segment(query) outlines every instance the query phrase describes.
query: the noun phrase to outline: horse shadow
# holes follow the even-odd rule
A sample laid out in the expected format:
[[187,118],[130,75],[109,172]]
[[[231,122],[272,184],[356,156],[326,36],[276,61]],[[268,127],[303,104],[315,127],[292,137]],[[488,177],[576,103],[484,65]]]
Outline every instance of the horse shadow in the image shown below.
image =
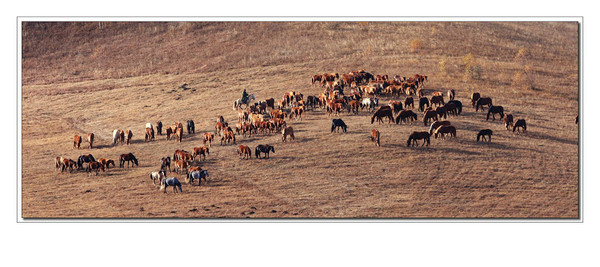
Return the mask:
[[113,147],[113,145],[111,144],[107,144],[109,145],[103,144],[105,145],[94,145],[94,148],[92,149],[100,149]]
[[522,136],[531,137],[537,139],[551,140],[551,141],[574,145],[579,145],[579,140],[575,141],[557,137],[552,136],[537,132],[531,132],[527,131],[526,134],[521,134]]

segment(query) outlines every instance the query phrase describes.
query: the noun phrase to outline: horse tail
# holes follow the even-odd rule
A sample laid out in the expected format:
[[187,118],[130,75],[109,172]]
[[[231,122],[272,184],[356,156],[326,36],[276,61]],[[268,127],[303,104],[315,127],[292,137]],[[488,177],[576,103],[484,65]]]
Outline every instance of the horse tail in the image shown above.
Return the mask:
[[371,118],[371,124],[375,123],[374,122],[374,118],[375,119],[377,113],[373,114],[373,116]]

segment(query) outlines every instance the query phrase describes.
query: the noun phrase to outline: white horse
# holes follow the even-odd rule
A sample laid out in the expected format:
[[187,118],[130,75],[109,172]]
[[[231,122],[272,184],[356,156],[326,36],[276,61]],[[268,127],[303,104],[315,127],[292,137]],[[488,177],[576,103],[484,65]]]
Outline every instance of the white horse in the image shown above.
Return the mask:
[[255,100],[255,98],[253,94],[249,94],[247,99],[246,102],[242,102],[242,100],[241,98],[236,100],[233,105],[233,110],[237,110],[237,109],[241,108],[242,104],[245,104],[247,108],[249,102],[252,100]]
[[156,172],[152,172],[150,175],[150,179],[154,180],[153,181],[153,185],[156,185],[156,181],[158,178],[158,181],[159,185],[162,181],[162,180],[166,178],[166,171],[162,169],[160,171]]
[[115,145],[119,140],[120,135],[120,131],[117,129],[116,128],[113,132],[113,145]]
[[372,112],[378,105],[378,99],[374,97],[375,98],[364,98],[361,103],[361,107],[364,109],[366,107],[368,107]]
[[189,173],[186,180],[189,180],[189,183],[192,184],[194,180],[194,179],[198,179],[198,185],[202,184],[201,183],[201,179],[204,179],[206,183],[207,181],[206,177],[209,177],[209,174],[207,170],[202,170],[200,171],[193,171]]

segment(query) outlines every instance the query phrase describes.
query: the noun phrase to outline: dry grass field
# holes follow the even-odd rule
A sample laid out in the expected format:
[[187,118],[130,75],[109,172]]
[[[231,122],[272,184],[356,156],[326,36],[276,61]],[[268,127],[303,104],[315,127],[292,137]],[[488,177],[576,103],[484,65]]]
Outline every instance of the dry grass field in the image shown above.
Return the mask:
[[[50,23],[24,22],[22,36],[22,217],[27,218],[442,218],[579,218],[578,150],[579,132],[574,120],[578,112],[579,24],[572,22],[215,22],[211,23],[105,22]],[[285,120],[295,131],[296,139],[282,144],[280,134],[237,137],[238,143],[254,147],[259,144],[273,144],[276,152],[268,159],[239,160],[236,145],[213,144],[209,156],[200,165],[211,173],[207,185],[183,185],[183,193],[160,192],[148,175],[160,168],[160,159],[179,149],[189,150],[202,144],[202,133],[212,131],[218,114],[234,125],[238,115],[231,106],[245,88],[260,101],[272,97],[279,99],[291,89],[307,95],[317,95],[324,89],[310,85],[313,74],[328,72],[346,73],[360,69],[376,74],[411,76],[417,73],[429,76],[424,95],[453,88],[464,107],[461,116],[448,118],[457,129],[457,139],[432,139],[430,147],[406,147],[409,133],[429,129],[420,121],[411,125],[370,124],[371,113],[363,110],[357,115],[344,113],[340,116],[349,127],[347,133],[330,133],[331,118],[321,109],[307,111],[301,121]],[[527,120],[528,134],[515,134],[506,130],[500,121],[486,121],[484,112],[475,112],[468,98],[473,91],[493,98],[494,104],[503,106],[506,112]],[[87,153],[117,161],[117,168],[91,176],[84,172],[58,173],[54,166],[55,156],[74,158]],[[156,141],[144,143],[144,123],[161,120],[164,124],[194,119],[197,135],[184,135],[182,144],[158,135]],[[132,129],[133,144],[111,146],[113,129]],[[97,148],[89,149],[84,141],[80,150],[72,148],[73,134],[84,135],[95,132]],[[138,168],[118,168],[118,155],[132,151],[140,161]],[[495,132],[491,143],[475,142],[477,131],[488,128]],[[381,148],[370,142],[370,131],[374,128],[381,132]],[[380,96],[380,104],[400,98]],[[178,89],[185,82],[192,90]],[[184,175],[169,173],[183,181]]]

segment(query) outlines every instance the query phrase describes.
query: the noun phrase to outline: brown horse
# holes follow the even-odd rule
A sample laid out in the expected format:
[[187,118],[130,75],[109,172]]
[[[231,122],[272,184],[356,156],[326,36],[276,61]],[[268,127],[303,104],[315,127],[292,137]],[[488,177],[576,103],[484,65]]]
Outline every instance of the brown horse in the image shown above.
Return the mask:
[[124,166],[125,161],[127,161],[127,162],[128,168],[131,161],[131,164],[132,168],[134,164],[139,167],[137,158],[131,153],[127,153],[129,154],[121,154],[120,159],[120,168],[123,168]]
[[287,127],[282,130],[282,142],[286,142],[286,137],[289,136],[290,136],[293,141],[295,139],[294,132],[293,128],[291,127]]
[[223,130],[227,128],[227,127],[226,123],[222,122],[217,122],[215,125],[215,133],[220,135],[221,137],[222,135]]
[[525,119],[520,119],[516,121],[513,127],[513,131],[514,133],[516,129],[519,128],[519,132],[520,132],[520,128],[522,128],[524,133],[525,131],[526,133],[527,128]]
[[355,114],[358,114],[359,108],[360,106],[358,101],[356,100],[351,100],[348,105],[348,111],[349,113],[352,112]]
[[500,114],[500,116],[501,120],[504,116],[504,110],[502,106],[490,106],[487,114],[486,121],[489,120],[489,116],[491,113],[494,121],[495,119],[495,114]]
[[75,135],[73,141],[74,139],[73,148],[75,148],[80,149],[80,145],[82,141],[82,140],[81,136],[77,135]]
[[434,134],[434,131],[438,128],[443,125],[450,125],[452,124],[448,121],[434,121],[430,126],[429,131],[428,131],[430,135]]
[[101,169],[104,173],[105,172],[105,168],[104,165],[99,162],[95,161],[94,162],[90,162],[86,168],[85,171],[89,173],[90,176],[91,174],[91,172],[93,171],[97,172],[96,173],[97,176],[99,172]]
[[248,146],[244,145],[239,145],[238,148],[238,155],[243,157],[241,158],[243,159],[251,159],[251,150]]
[[126,144],[129,145],[131,141],[133,134],[131,130],[127,130],[125,131],[126,139]]
[[426,142],[428,147],[430,143],[430,134],[427,132],[413,132],[409,137],[407,141],[407,147],[411,145],[411,142],[413,146],[418,145],[417,139],[418,140],[424,140],[422,146],[424,146]]
[[477,141],[478,143],[481,137],[482,142],[483,141],[485,141],[485,136],[488,136],[488,142],[491,142],[491,137],[493,133],[493,131],[489,129],[483,129],[485,130],[480,130],[477,136]]
[[404,103],[404,107],[407,108],[410,106],[412,107],[410,108],[414,108],[414,100],[412,96],[408,96],[407,98],[406,96]]
[[145,142],[150,141],[154,139],[154,129],[152,128],[146,128],[145,131]]
[[174,163],[174,171],[177,173],[182,174],[180,173],[185,173],[185,170],[186,172],[189,165],[187,161],[181,160],[175,160]]
[[204,134],[203,139],[203,143],[205,146],[207,142],[209,143],[209,147],[211,147],[212,142],[214,139],[214,134],[209,132],[205,133]]
[[489,109],[492,105],[492,99],[489,97],[483,97],[485,98],[480,98],[477,100],[475,108],[476,108],[476,113],[481,106],[482,111],[483,110],[483,106],[488,106]]
[[513,119],[513,115],[511,114],[506,114],[506,115],[503,119],[505,126],[507,130],[510,130],[510,127],[512,127],[514,122]]
[[431,97],[430,102],[432,106],[435,104],[437,105],[435,106],[443,106],[445,103],[443,99],[443,95],[435,95]]
[[71,172],[76,168],[77,168],[77,162],[76,162],[73,160],[65,158],[63,158],[63,160],[61,164],[61,173],[67,169],[68,167],[70,173]]
[[471,99],[470,97],[472,103],[472,107],[473,105],[474,109],[477,102],[480,97],[480,93],[476,92],[474,92],[473,94],[472,92]]
[[385,117],[388,118],[388,122],[391,123],[394,121],[392,109],[388,106],[382,106],[381,108],[374,113],[371,119],[371,124],[373,124],[376,117],[378,122],[383,123],[383,119],[381,119]]
[[224,132],[222,137],[221,138],[221,145],[223,145],[223,142],[226,142],[228,145],[232,140],[234,144],[236,144],[235,135],[233,131],[227,131],[225,132]]
[[438,134],[441,134],[441,138],[444,139],[446,134],[450,134],[452,137],[456,137],[456,129],[454,126],[450,125],[443,125],[439,127],[434,131],[434,136],[437,140]]
[[173,128],[172,130],[171,126],[169,126],[165,129],[166,135],[166,139],[169,140],[171,139],[171,135],[173,135]]
[[97,161],[104,166],[108,171],[109,168],[109,166],[111,163],[114,168],[115,166],[115,164],[113,160],[103,158],[99,158]]
[[436,110],[435,110],[440,119],[446,119],[447,117],[447,109],[443,106],[441,107],[437,107]]
[[447,116],[448,116],[452,115],[457,116],[458,111],[455,103],[453,102],[449,102],[445,104],[444,107],[446,110]]
[[376,146],[380,147],[380,132],[378,130],[374,129],[372,129],[371,134],[371,141],[376,143]]
[[94,137],[94,133],[88,133],[87,140],[89,144],[89,148],[92,149],[93,147]]
[[202,155],[204,160],[206,159],[206,155],[210,153],[208,148],[204,146],[202,147],[194,147],[193,150],[192,160],[195,160],[196,156],[198,156]]
[[181,127],[177,127],[174,134],[175,134],[176,137],[178,142],[181,142],[182,140],[183,132],[183,128]]
[[404,122],[408,123],[410,119],[411,124],[412,122],[417,120],[417,114],[416,114],[411,110],[401,110],[397,115],[395,121],[397,125],[400,122]]
[[389,105],[392,109],[395,114],[401,110],[402,110],[402,103],[398,101],[392,100],[390,100],[389,103]]
[[432,110],[428,110],[424,113],[423,120],[425,127],[431,118],[432,119],[436,121],[438,120],[438,117],[436,111]]

